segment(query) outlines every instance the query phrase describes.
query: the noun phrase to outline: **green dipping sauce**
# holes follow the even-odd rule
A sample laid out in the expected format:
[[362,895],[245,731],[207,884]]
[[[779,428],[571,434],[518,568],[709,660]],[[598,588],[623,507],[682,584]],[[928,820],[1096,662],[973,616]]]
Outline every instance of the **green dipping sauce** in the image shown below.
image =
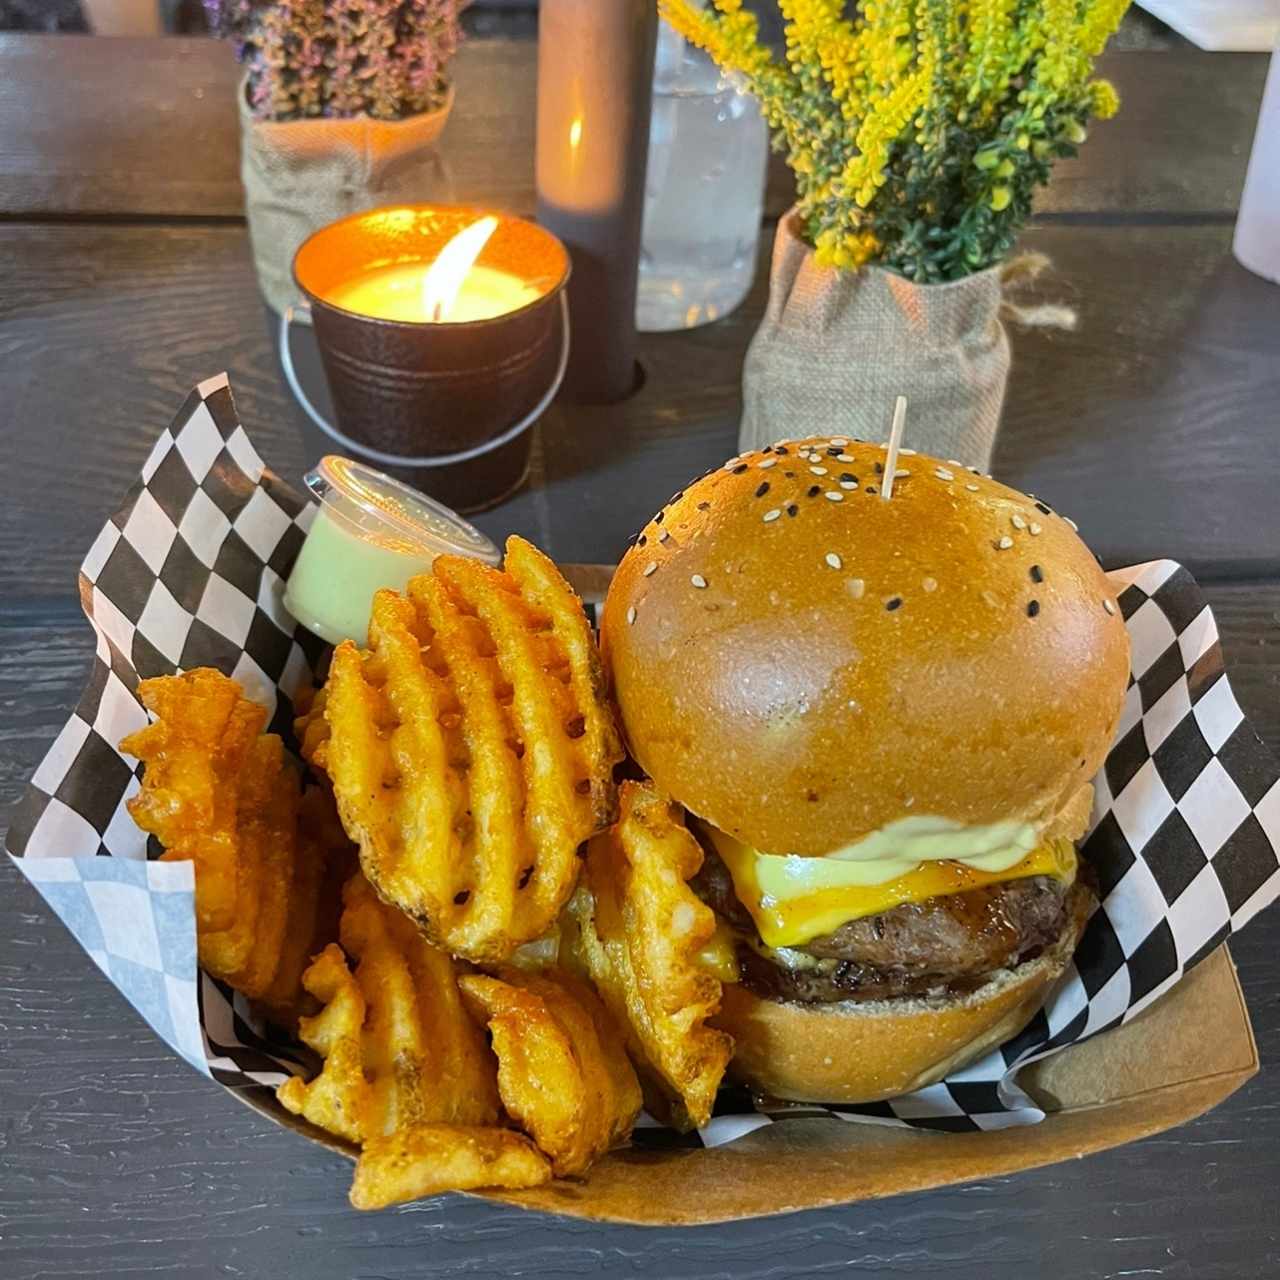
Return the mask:
[[351,459],[329,454],[306,477],[306,483],[320,505],[292,569],[284,593],[284,607],[302,625],[333,645],[347,639],[366,645],[372,600],[377,589],[388,588],[403,592],[411,577],[429,571],[438,554],[467,555],[495,565],[501,560],[497,548],[483,534],[446,507],[397,480]]
[[372,597],[378,589],[386,587],[402,592],[412,576],[429,570],[435,557],[431,549],[351,530],[321,507],[302,547],[289,578],[284,597],[285,607],[294,618],[325,640],[335,644],[350,638],[360,645],[366,644]]

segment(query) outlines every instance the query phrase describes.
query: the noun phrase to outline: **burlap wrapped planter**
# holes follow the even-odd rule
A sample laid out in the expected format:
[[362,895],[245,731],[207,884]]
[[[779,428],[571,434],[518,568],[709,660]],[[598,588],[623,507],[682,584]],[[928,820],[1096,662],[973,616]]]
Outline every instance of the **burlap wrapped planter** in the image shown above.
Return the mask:
[[299,299],[290,268],[295,251],[312,232],[346,215],[381,205],[452,200],[451,180],[443,160],[435,148],[452,106],[452,87],[441,109],[389,122],[366,117],[275,122],[258,120],[251,116],[243,83],[238,97],[241,127],[241,168],[254,261],[261,290],[268,303],[278,312]]
[[998,267],[952,283],[920,285],[873,265],[851,273],[817,265],[813,250],[799,238],[793,213],[779,222],[772,261],[769,300],[764,318],[748,350],[743,373],[744,411],[738,443],[745,451],[788,436],[842,434],[877,440],[887,437],[896,395],[908,396],[906,442],[916,450],[989,470],[1010,364],[1010,346],[1000,316],[1002,285]]

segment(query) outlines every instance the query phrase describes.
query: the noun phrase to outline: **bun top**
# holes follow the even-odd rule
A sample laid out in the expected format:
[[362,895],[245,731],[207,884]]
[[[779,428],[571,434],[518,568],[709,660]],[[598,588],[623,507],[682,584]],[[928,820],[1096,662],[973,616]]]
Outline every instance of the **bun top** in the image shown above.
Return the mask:
[[783,442],[733,458],[674,497],[640,533],[618,567],[603,608],[602,641],[629,749],[654,782],[693,813],[759,850],[822,855],[908,816],[944,817],[971,826],[1011,820],[1047,823],[1095,775],[1113,739],[1129,674],[1128,637],[1107,580],[1070,522],[1039,501],[960,465],[902,451],[889,501],[880,496],[885,447],[835,436]]

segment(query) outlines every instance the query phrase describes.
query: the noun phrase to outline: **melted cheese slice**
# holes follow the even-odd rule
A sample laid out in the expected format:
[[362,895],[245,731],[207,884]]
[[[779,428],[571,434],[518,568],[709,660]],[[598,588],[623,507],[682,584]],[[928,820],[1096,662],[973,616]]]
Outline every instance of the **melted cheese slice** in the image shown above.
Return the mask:
[[[762,940],[771,948],[799,947],[816,937],[833,932],[848,921],[880,914],[896,906],[1021,878],[1048,874],[1070,885],[1076,876],[1077,860],[1073,843],[1062,839],[1044,841],[1026,853],[1020,853],[1006,866],[991,870],[954,860],[927,860],[915,865],[878,883],[865,883],[866,873],[858,865],[821,858],[805,859],[764,854],[707,825],[706,830],[731,874],[737,894],[754,919]],[[805,875],[805,868],[794,864],[809,864],[812,873]]]

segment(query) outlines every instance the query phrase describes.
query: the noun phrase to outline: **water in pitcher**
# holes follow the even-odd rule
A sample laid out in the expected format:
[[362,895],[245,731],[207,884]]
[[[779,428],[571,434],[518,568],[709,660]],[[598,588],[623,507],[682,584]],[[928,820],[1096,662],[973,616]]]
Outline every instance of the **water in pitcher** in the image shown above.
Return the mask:
[[725,82],[712,61],[664,25],[660,28],[655,73],[638,286],[637,323],[640,330],[650,332],[692,328],[732,312],[750,290],[756,268],[768,145],[767,131],[755,101]]

